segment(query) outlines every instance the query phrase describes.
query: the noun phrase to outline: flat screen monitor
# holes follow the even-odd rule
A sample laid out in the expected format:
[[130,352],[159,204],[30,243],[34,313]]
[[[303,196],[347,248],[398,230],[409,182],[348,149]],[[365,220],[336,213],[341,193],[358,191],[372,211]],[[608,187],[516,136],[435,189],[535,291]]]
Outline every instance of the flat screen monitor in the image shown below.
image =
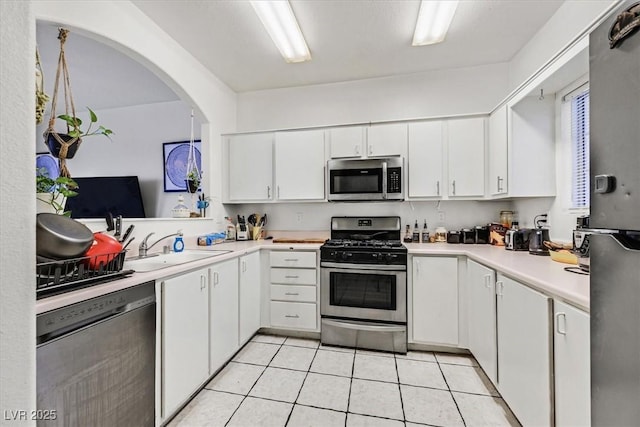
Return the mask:
[[114,176],[110,177],[85,177],[73,178],[78,184],[78,195],[67,199],[65,210],[71,211],[71,218],[105,218],[109,212],[114,216],[120,215],[125,218],[145,218],[145,212],[139,182],[137,176]]

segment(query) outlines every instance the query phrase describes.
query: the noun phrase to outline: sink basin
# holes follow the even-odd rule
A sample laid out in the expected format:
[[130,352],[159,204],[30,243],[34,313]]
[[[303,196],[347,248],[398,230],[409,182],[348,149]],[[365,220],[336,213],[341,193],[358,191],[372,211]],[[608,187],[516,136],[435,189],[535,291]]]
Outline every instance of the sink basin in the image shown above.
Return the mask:
[[212,258],[230,252],[230,250],[186,250],[179,253],[162,254],[158,255],[153,255],[143,258],[125,260],[123,268],[137,271],[138,272],[147,272],[183,264],[188,262],[195,261],[207,258]]

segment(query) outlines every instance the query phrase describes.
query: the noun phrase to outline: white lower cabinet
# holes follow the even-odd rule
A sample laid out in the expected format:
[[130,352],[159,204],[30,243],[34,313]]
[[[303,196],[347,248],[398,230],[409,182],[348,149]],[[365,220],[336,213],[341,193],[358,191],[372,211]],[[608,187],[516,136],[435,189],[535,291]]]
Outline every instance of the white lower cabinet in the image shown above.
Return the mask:
[[468,330],[468,343],[469,349],[491,381],[496,385],[498,368],[497,353],[496,306],[496,296],[495,289],[496,275],[495,271],[472,260],[467,260],[467,281],[468,299],[467,308]]
[[557,427],[574,426],[591,426],[590,409],[590,318],[588,314],[564,303],[554,300],[554,356],[555,378],[555,422]]
[[210,358],[210,374],[216,371],[239,349],[239,309],[238,300],[239,296],[238,285],[238,258],[211,265],[210,270],[210,290],[209,294],[210,324],[209,334]]
[[270,251],[270,281],[269,322],[271,327],[276,328],[318,330],[318,312],[317,308],[318,298],[317,283],[318,279],[317,260],[317,251]]
[[254,333],[258,331],[261,321],[260,310],[261,302],[260,291],[261,287],[260,278],[260,252],[255,252],[242,256],[239,261],[239,343],[241,346],[252,337]]
[[162,378],[162,418],[171,415],[209,376],[209,309],[208,286],[208,272],[206,268],[162,281],[161,285],[162,299],[162,352],[161,356],[162,364],[161,372]]
[[520,422],[526,426],[547,426],[553,424],[551,403],[552,373],[551,299],[528,287],[498,273],[496,285],[498,346],[498,389]]
[[412,264],[412,342],[449,345],[458,346],[458,257],[414,256]]

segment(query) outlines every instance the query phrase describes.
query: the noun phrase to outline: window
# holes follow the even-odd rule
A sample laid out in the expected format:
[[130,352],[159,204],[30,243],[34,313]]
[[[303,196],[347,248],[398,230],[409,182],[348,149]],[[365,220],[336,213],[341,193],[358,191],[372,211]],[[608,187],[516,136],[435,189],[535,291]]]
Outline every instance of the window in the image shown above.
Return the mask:
[[589,90],[584,90],[571,98],[571,131],[572,153],[572,208],[577,209],[589,208],[590,203],[589,142]]

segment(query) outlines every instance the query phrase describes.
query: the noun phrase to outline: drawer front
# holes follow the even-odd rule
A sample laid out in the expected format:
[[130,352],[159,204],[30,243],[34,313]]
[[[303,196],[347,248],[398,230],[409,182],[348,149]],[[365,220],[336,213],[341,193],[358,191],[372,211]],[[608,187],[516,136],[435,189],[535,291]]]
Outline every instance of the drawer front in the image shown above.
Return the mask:
[[285,285],[271,284],[271,300],[302,302],[309,302],[316,303],[316,286],[301,286]]
[[270,305],[271,311],[271,327],[283,327],[301,329],[316,329],[316,304],[310,303],[287,302],[271,301]]
[[316,252],[307,252],[285,251],[270,251],[270,266],[275,267],[286,267],[309,268],[315,268],[317,263],[316,259],[317,257]]
[[271,268],[270,273],[270,279],[271,283],[280,284],[312,285],[316,285],[316,269],[301,269],[279,268]]

